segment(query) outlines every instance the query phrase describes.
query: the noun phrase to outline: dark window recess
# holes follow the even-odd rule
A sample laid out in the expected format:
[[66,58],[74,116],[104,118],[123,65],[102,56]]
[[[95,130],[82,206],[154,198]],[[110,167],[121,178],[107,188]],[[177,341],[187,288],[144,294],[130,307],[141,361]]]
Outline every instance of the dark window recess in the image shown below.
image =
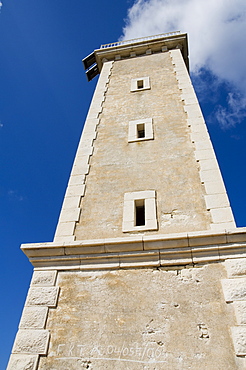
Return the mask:
[[144,86],[144,81],[142,80],[138,80],[137,83],[137,87],[138,89],[142,89]]
[[145,226],[145,201],[144,199],[142,200],[136,200],[135,203],[135,226]]
[[90,68],[92,65],[96,63],[96,60],[94,52],[92,53],[82,60],[85,70]]
[[145,125],[143,124],[137,124],[137,138],[144,138],[145,136]]
[[97,64],[95,65],[88,70],[87,69],[86,74],[88,81],[91,81],[98,73],[99,75],[99,70]]

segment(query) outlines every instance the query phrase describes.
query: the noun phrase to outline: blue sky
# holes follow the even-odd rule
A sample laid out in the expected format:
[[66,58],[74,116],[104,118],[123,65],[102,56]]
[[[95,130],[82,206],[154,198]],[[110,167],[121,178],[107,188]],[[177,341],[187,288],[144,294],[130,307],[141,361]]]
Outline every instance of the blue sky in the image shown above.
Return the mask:
[[[178,17],[177,7],[185,3],[180,0],[168,1],[161,0],[139,1],[123,1],[85,2],[81,0],[59,1],[2,0],[0,16],[0,55],[0,180],[1,299],[0,331],[1,335],[0,356],[0,370],[5,368],[14,339],[31,276],[32,266],[19,248],[20,243],[52,241],[70,170],[96,81],[87,82],[80,60],[103,43],[115,41],[121,36],[129,38],[177,30],[189,33],[192,76],[221,168],[238,227],[246,226],[245,202],[246,198],[245,185],[246,181],[245,168],[246,157],[245,140],[246,133],[245,104],[245,55],[241,51],[245,28],[245,6],[241,0],[233,1],[241,10],[242,18],[229,4],[223,20],[219,14],[221,9],[210,0],[206,2],[213,20],[211,25],[196,21],[200,13],[191,22],[188,10],[184,6],[182,16]],[[210,31],[203,35],[200,23]],[[199,34],[206,52],[200,50]],[[195,0],[186,0],[190,8]],[[203,10],[203,0],[196,0]],[[146,21],[146,13],[152,21]],[[228,44],[222,44],[225,37]]]

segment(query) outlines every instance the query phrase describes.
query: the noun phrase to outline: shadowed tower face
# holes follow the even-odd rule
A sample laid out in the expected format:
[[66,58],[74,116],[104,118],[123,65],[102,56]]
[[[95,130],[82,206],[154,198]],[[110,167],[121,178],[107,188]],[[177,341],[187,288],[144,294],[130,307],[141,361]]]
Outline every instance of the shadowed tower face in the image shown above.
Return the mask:
[[[50,243],[28,244],[21,246],[35,268],[8,370],[27,368],[31,370],[72,369],[86,368],[91,369],[213,369],[216,360],[216,369],[241,369],[245,364],[243,357],[246,353],[246,332],[243,320],[245,307],[237,301],[246,301],[246,296],[242,288],[234,295],[235,287],[246,283],[244,249],[242,241],[246,241],[245,230],[236,229],[223,181],[201,111],[188,74],[188,52],[186,35],[176,33],[105,45],[83,60],[89,80],[100,74],[79,145],[66,192],[54,240]],[[235,302],[239,319],[235,319],[234,308],[225,302]]]

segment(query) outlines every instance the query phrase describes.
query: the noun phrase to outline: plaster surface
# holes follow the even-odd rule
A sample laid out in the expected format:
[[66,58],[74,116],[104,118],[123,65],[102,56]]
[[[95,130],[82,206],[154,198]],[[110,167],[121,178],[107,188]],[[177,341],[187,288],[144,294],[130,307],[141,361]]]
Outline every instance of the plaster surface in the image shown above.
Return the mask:
[[[125,193],[130,192],[149,190],[155,190],[157,195],[157,209],[158,231],[146,231],[147,234],[184,232],[199,230],[206,230],[210,228],[211,218],[206,206],[204,198],[205,192],[199,176],[199,165],[195,158],[195,146],[192,142],[182,99],[171,58],[169,53],[160,53],[131,59],[115,61],[113,65],[105,98],[99,118],[99,123],[97,129],[97,136],[93,143],[94,151],[90,161],[90,171],[86,178],[86,187],[85,194],[81,202],[81,215],[75,229],[76,240],[113,237],[120,237],[126,234],[122,232],[123,202]],[[128,143],[128,131],[129,121],[137,120],[151,118],[153,122],[154,140]],[[131,92],[131,79],[144,76],[150,77],[150,89],[142,91]]]
[[61,290],[57,309],[50,309],[46,329],[50,330],[51,338],[47,357],[40,357],[39,370],[92,369],[96,370],[113,369],[146,369],[152,370],[163,369],[213,369],[220,370],[238,369],[229,328],[235,324],[234,311],[232,306],[225,303],[220,280],[227,276],[223,264],[216,263],[200,267],[166,271],[157,269],[136,269],[109,271],[74,272],[70,271],[58,273],[58,284]]

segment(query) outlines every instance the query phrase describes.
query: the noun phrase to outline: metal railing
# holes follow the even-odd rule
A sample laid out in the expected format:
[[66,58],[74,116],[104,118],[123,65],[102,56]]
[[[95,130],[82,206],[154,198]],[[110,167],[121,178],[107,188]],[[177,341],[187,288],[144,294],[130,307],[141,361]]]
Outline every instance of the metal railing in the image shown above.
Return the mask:
[[164,33],[156,35],[144,37],[132,39],[130,40],[124,40],[111,43],[101,45],[100,48],[105,48],[114,47],[127,44],[137,43],[137,42],[150,40],[165,37],[172,36],[180,34],[180,31],[173,31],[175,32]]

